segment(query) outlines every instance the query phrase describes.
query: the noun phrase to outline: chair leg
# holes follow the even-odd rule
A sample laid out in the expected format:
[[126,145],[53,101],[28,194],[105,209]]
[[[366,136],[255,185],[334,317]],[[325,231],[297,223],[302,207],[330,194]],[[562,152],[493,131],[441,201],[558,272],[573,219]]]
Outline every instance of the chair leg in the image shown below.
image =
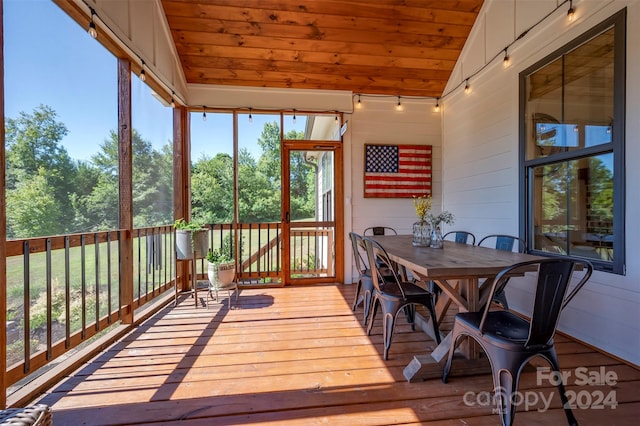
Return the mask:
[[392,339],[395,323],[396,316],[388,311],[383,313],[383,332],[384,350],[383,359],[388,361],[388,354],[390,347]]
[[415,331],[415,305],[413,304],[409,304],[404,306],[404,310],[406,318],[411,327],[411,331]]
[[364,294],[364,316],[363,325],[366,326],[368,321],[368,317],[371,309],[372,297],[372,292],[365,289]]
[[372,302],[372,308],[370,313],[370,317],[368,320],[369,324],[367,328],[367,335],[370,335],[372,330],[379,303],[380,303],[379,299],[377,294],[374,294]]
[[454,353],[455,351],[457,341],[460,336],[460,331],[455,321],[454,320],[454,325],[451,334],[452,338],[448,356],[447,361],[443,369],[443,375],[442,379],[443,383],[447,384],[448,377],[450,370]]
[[435,338],[438,345],[441,343],[441,339],[437,322],[437,320],[435,312],[435,308],[433,299],[431,299],[431,302],[429,308]]
[[517,369],[509,368],[501,368],[493,372],[494,378],[495,394],[496,399],[501,406],[498,407],[502,426],[511,426],[513,423],[515,415],[515,407],[512,405],[517,391],[517,377],[513,376],[518,374]]
[[359,279],[356,284],[356,288],[354,302],[353,301],[352,311],[355,311],[360,302],[360,301],[359,297],[362,285],[362,281]]
[[[565,415],[570,426],[577,426],[578,422],[572,412],[568,399],[566,395],[564,386],[561,379],[557,385],[558,389],[565,413]],[[546,357],[552,368],[555,373],[559,376],[556,377],[562,377],[556,355],[555,351],[552,347]]]

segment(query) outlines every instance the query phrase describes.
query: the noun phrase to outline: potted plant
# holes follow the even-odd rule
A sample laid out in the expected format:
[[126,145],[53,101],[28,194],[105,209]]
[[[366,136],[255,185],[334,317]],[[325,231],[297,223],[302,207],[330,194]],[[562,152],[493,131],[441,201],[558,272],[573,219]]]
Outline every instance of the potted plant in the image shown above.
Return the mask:
[[176,255],[179,260],[191,259],[195,255],[196,258],[202,258],[206,256],[209,248],[208,243],[208,230],[198,223],[194,222],[187,222],[182,218],[176,220],[174,223],[174,228],[176,231]]
[[211,284],[216,290],[219,289],[229,287],[234,282],[235,276],[235,262],[233,258],[225,252],[218,249],[209,250],[206,257],[208,262],[208,277]]

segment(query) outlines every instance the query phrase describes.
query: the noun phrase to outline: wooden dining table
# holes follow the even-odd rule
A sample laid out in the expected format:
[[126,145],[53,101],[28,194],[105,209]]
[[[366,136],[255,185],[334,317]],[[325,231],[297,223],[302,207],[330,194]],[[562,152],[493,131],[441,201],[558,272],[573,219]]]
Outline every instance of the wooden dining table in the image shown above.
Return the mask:
[[[445,241],[443,248],[417,247],[412,245],[412,236],[408,235],[370,237],[382,245],[392,261],[397,263],[401,269],[409,271],[419,285],[427,286],[431,280],[443,291],[436,304],[436,317],[439,325],[447,312],[451,303],[455,303],[460,312],[477,312],[486,304],[491,280],[504,268],[516,263],[541,258],[530,254],[504,251],[495,249]],[[451,344],[451,337],[449,333],[430,354],[415,356],[411,363],[405,368],[404,375],[410,381],[437,377],[443,373],[440,363],[447,355]],[[487,360],[481,358],[480,348],[472,340],[461,345],[458,351],[465,361],[462,366],[457,365],[456,370],[460,374],[472,374],[482,372],[488,367]],[[429,324],[430,320],[418,315],[415,323],[429,335],[434,328]]]

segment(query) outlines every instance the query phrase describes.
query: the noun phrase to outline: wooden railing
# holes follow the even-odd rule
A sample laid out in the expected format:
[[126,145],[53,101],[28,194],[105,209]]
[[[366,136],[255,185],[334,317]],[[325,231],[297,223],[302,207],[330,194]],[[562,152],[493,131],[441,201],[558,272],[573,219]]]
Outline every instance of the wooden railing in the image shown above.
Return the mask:
[[[100,232],[6,241],[7,257],[7,385],[15,383],[118,322],[122,315],[120,287],[120,246],[121,231]],[[132,310],[139,307],[173,286],[173,230],[171,226],[161,226],[134,230],[134,293]]]
[[[6,241],[7,259],[7,384],[12,385],[111,326],[120,322],[124,309],[121,292],[120,242],[123,234],[119,231],[100,232]],[[240,253],[237,263],[237,279],[243,285],[262,285],[281,282],[282,226],[278,223],[239,224],[222,224],[209,225],[210,248],[231,247],[233,253]],[[132,232],[134,273],[133,302],[131,309],[136,310],[174,286],[175,268],[174,232],[171,225],[136,229]],[[320,223],[308,222],[291,229],[291,274],[300,276],[321,275],[329,276],[333,275],[333,230]],[[200,277],[206,278],[206,260],[200,259],[198,265]]]

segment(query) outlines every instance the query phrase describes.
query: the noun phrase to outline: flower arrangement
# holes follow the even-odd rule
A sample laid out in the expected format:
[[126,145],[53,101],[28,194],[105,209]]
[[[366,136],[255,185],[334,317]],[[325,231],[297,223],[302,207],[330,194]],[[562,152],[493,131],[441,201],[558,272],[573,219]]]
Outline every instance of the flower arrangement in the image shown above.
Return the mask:
[[424,222],[427,215],[431,208],[432,200],[431,195],[413,196],[413,202],[416,213],[420,220],[420,222]]
[[449,224],[453,224],[455,218],[453,214],[448,211],[444,211],[437,215],[429,214],[428,216],[428,220],[430,223],[432,228],[435,229],[439,227],[442,223]]

